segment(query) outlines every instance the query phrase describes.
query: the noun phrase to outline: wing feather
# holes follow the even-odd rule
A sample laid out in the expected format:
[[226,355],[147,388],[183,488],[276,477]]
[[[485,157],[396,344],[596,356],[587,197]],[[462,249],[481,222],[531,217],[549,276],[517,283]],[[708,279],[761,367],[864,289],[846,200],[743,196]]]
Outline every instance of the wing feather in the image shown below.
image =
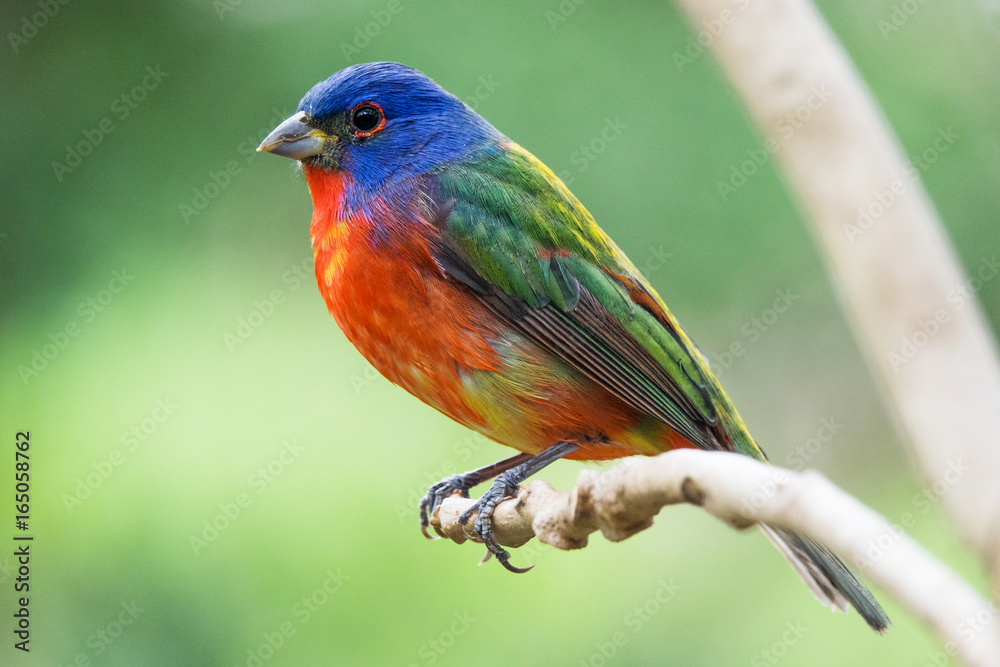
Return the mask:
[[557,177],[535,158],[513,143],[438,172],[432,200],[435,210],[430,216],[440,231],[440,243],[433,253],[443,271],[470,289],[509,324],[637,410],[654,417],[699,448],[734,450],[763,458],[703,358],[644,278]]

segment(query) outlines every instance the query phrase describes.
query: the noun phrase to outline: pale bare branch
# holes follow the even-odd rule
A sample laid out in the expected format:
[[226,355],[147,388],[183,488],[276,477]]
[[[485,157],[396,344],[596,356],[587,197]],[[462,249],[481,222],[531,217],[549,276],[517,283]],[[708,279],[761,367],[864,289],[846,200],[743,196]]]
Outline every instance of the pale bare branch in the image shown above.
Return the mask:
[[[922,169],[909,161],[861,76],[810,0],[677,0],[696,30],[705,31],[705,40],[766,140],[772,140],[777,162],[817,240],[853,332],[885,396],[886,403],[904,440],[911,443],[928,481],[940,479],[958,458],[971,470],[942,500],[959,531],[977,550],[997,582],[1000,578],[1000,361],[995,340],[976,297],[977,287],[998,275],[997,256],[983,257],[972,282],[963,270],[919,176]],[[925,140],[938,157],[955,141],[976,141],[960,127],[930,127]]]
[[[697,505],[734,528],[745,528],[759,522],[807,535],[831,547],[851,566],[933,628],[970,666],[996,665],[1000,646],[991,624],[981,632],[970,632],[969,619],[992,617],[992,608],[976,591],[923,548],[876,513],[815,472],[795,473],[736,454],[685,449],[665,453],[653,458],[630,458],[604,474],[583,470],[574,489],[563,494],[541,480],[523,486],[518,497],[499,503],[493,516],[494,533],[500,545],[519,547],[535,536],[543,542],[564,550],[585,547],[590,534],[600,530],[608,540],[621,541],[652,525],[653,518],[664,506],[683,503]],[[471,520],[462,526],[457,517],[475,501],[454,495],[435,511],[432,522],[445,536],[459,543],[469,540],[479,541]],[[891,548],[883,549],[877,558],[870,558],[869,545],[883,543],[891,537]]]

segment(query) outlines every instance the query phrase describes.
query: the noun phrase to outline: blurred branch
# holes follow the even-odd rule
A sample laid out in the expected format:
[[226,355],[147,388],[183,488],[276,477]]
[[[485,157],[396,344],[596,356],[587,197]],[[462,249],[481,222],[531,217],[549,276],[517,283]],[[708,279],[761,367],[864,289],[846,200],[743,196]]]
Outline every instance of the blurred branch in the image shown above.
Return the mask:
[[[920,168],[909,162],[866,85],[810,0],[759,0],[747,3],[724,0],[677,0],[731,82],[775,154],[792,193],[810,223],[855,336],[881,389],[900,434],[913,446],[927,480],[943,480],[956,465],[967,469],[960,482],[950,487],[942,499],[958,529],[992,571],[995,586],[1000,579],[1000,391],[1000,361],[995,342],[975,294],[997,271],[997,258],[983,258],[974,283],[964,273],[919,177]],[[957,140],[963,128],[930,128],[928,142]],[[994,623],[987,632],[1000,635]]]
[[[542,480],[522,486],[518,497],[499,503],[493,516],[493,533],[501,545],[519,547],[536,535],[540,541],[565,550],[585,547],[590,534],[599,530],[611,541],[621,541],[649,527],[663,506],[686,503],[698,506],[735,528],[742,529],[760,522],[813,537],[839,553],[848,563],[864,570],[868,578],[929,624],[971,665],[996,665],[1000,647],[993,632],[979,632],[969,637],[967,621],[992,610],[985,600],[932,555],[873,511],[815,472],[795,473],[738,454],[682,449],[651,458],[630,458],[604,474],[583,470],[573,491],[560,493]],[[454,494],[436,510],[431,523],[454,542],[481,541],[473,528],[474,517],[462,526],[457,517],[475,502]],[[870,544],[883,544],[888,537],[895,541],[894,547],[871,559]]]

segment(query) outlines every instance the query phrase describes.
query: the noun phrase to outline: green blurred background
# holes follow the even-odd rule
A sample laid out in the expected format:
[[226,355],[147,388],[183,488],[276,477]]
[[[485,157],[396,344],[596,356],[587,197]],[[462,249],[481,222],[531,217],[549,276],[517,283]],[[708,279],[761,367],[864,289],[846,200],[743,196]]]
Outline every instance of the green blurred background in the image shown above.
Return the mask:
[[[724,200],[717,189],[761,142],[707,51],[677,67],[695,34],[670,2],[412,2],[267,3],[252,1],[57,4],[4,2],[0,108],[4,119],[0,232],[0,429],[3,479],[10,480],[15,431],[30,428],[33,457],[31,655],[12,649],[12,556],[0,556],[0,664],[63,665],[605,665],[943,665],[935,639],[883,594],[894,628],[878,638],[859,620],[823,610],[759,533],[737,534],[697,510],[664,510],[654,528],[618,545],[595,536],[587,549],[569,554],[535,546],[517,552],[513,561],[538,566],[523,577],[477,563],[483,548],[422,539],[414,503],[431,480],[510,455],[509,450],[475,437],[374,374],[329,318],[312,279],[308,193],[289,161],[251,151],[314,83],[354,61],[395,60],[422,69],[561,174],[604,227],[644,271],[709,357],[759,441],[778,464],[803,464],[788,457],[798,447],[825,440],[808,462],[892,520],[913,511],[913,536],[980,586],[984,577],[936,504],[918,502],[923,486],[891,425],[841,314],[812,240],[770,160]],[[895,6],[883,0],[825,1],[819,6],[869,83],[910,156],[920,156],[948,128],[959,137],[921,173],[966,268],[972,272],[1000,250],[996,211],[1000,202],[1000,7],[991,1],[913,4],[898,31],[885,31]],[[978,291],[995,331],[1000,323],[1000,280]],[[582,465],[564,461],[542,475],[560,489],[570,487]],[[14,535],[12,502],[4,482],[0,541]],[[777,290],[795,297],[787,312],[770,317]],[[97,143],[77,164],[66,147]],[[744,344],[742,356],[722,357],[734,341]],[[620,127],[597,143],[610,119]]]

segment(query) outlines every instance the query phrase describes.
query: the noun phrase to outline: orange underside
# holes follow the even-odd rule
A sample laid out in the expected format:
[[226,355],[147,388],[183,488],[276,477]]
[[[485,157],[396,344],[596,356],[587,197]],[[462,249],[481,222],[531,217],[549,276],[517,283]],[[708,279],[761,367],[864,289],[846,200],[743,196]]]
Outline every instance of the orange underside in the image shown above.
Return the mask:
[[637,454],[648,454],[692,445],[659,422],[650,420],[534,343],[507,329],[474,295],[443,275],[427,250],[432,228],[400,223],[376,245],[371,240],[376,229],[369,220],[340,210],[344,177],[305,166],[305,173],[315,205],[311,231],[319,288],[339,327],[367,360],[385,377],[459,422],[505,444],[534,454],[562,440],[576,441],[582,448],[566,458],[581,460],[602,460]]

